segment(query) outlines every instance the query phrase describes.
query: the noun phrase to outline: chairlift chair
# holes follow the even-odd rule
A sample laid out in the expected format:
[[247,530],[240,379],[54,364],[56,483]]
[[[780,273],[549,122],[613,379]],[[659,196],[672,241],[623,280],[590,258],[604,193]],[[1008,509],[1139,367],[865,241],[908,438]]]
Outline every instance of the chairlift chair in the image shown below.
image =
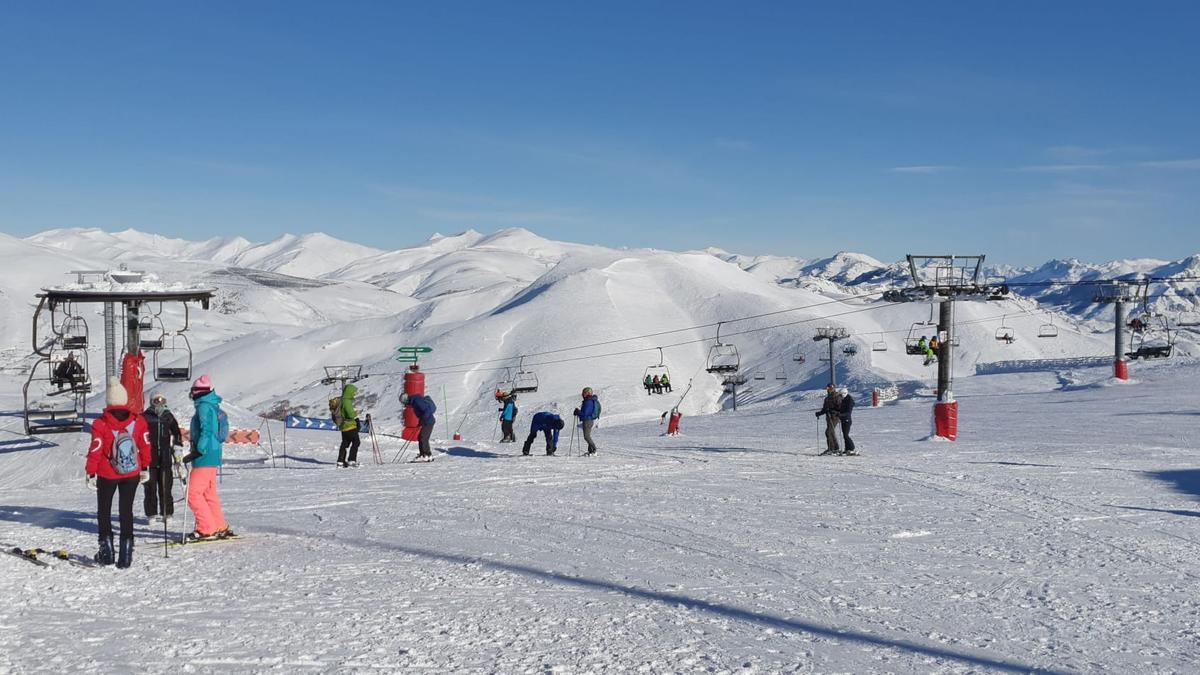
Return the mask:
[[1040,338],[1056,338],[1059,333],[1057,327],[1051,322],[1040,326],[1037,335]]
[[706,367],[706,371],[713,374],[736,373],[740,368],[740,358],[736,346],[732,344],[722,343],[719,336],[721,323],[718,323],[717,330],[716,343],[710,349]]
[[914,322],[910,328],[908,335],[905,340],[905,354],[915,356],[925,356],[925,351],[920,345],[921,338],[924,338],[924,330],[930,325],[925,322]]
[[878,340],[873,342],[871,347],[873,352],[884,352],[888,351],[888,346],[881,333]]
[[843,354],[847,356],[851,356],[858,353],[858,346],[852,342],[845,345],[842,350]]
[[1125,355],[1133,360],[1142,359],[1168,358],[1172,355],[1175,338],[1169,320],[1163,315],[1146,313],[1144,320],[1144,326],[1142,330],[1133,332],[1133,348]]
[[806,362],[806,357],[801,351],[798,344],[792,359],[794,362],[802,364]]
[[68,350],[87,350],[89,342],[88,327],[86,322],[81,316],[77,315],[68,314],[64,320],[60,332],[62,347]]
[[656,376],[661,380],[664,375],[667,379],[668,383],[672,382],[669,369],[665,364],[663,354],[663,348],[658,347],[659,355],[659,359],[657,364],[652,364],[645,368],[642,380],[643,386],[648,377],[652,381]]
[[754,375],[754,379],[757,380],[765,380],[766,376],[765,372],[761,371],[756,371]]
[[[79,432],[86,428],[86,400],[91,384],[85,380],[85,385],[65,388],[53,384],[53,358],[47,357],[39,361],[31,370],[22,390],[24,427],[27,435]],[[40,389],[39,382],[49,384],[57,389],[48,391],[39,401],[36,398]],[[42,369],[44,363],[46,368]]]
[[162,382],[169,382],[186,381],[190,379],[192,370],[192,351],[187,336],[182,333],[175,333],[165,339],[162,348],[153,352],[153,358],[154,380]]
[[1011,344],[1015,342],[1016,336],[1015,329],[1006,325],[1006,315],[1002,317],[1001,326],[995,331],[995,339],[1006,344]]
[[532,393],[537,391],[539,383],[536,374],[532,371],[526,371],[523,367],[523,357],[521,357],[516,375],[513,380],[512,386],[509,391],[512,393]]
[[780,381],[787,381],[787,376],[786,371],[782,369],[775,372],[775,380]]

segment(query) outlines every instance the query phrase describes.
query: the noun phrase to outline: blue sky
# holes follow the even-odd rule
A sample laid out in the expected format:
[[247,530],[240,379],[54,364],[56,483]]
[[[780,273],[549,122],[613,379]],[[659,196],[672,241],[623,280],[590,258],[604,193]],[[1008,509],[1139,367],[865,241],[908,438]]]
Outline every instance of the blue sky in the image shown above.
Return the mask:
[[431,233],[523,226],[549,237],[590,243],[677,249],[716,246],[739,252],[813,257],[851,249],[892,261],[907,252],[987,253],[991,261],[1027,264],[1053,258],[1179,257],[1200,251],[1200,2],[1012,2],[557,2],[9,3],[0,27],[0,229],[19,236],[54,227],[132,228],[191,238],[239,234],[258,241],[286,232],[321,231],[381,248],[415,244]]

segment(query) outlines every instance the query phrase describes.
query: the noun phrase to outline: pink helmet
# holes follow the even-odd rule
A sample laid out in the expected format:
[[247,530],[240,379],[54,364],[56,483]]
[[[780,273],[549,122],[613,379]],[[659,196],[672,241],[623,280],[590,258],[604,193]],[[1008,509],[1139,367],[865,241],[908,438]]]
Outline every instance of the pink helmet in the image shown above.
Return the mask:
[[213,388],[210,376],[207,374],[203,374],[192,383],[191,393],[194,395],[211,391]]

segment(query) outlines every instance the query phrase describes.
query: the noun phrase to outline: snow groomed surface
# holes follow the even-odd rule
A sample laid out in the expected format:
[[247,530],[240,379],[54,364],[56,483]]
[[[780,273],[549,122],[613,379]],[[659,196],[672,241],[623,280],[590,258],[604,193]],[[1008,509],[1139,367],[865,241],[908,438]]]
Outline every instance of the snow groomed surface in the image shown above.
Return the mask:
[[[1195,444],[1197,363],[1138,369],[1136,385],[1112,385],[1104,368],[1081,370],[1065,380],[1039,373],[965,378],[958,388],[963,420],[959,443],[928,442],[930,401],[922,398],[855,412],[859,458],[815,457],[819,430],[810,405],[775,406],[683,419],[683,437],[663,438],[658,424],[600,425],[598,457],[567,456],[568,432],[557,457],[519,456],[520,447],[472,440],[442,444],[438,462],[334,469],[334,436],[312,433],[290,439],[290,468],[273,468],[259,449],[230,449],[222,487],[229,518],[244,540],[162,553],[160,529],[142,524],[132,571],[45,568],[0,556],[0,671],[184,672],[414,670],[445,672],[1193,672],[1197,670],[1200,572],[1200,461]],[[70,445],[5,446],[0,452],[0,541],[89,552],[95,547],[94,497],[77,474],[83,448]],[[54,466],[35,488],[15,467]],[[386,441],[386,459],[399,448]]]

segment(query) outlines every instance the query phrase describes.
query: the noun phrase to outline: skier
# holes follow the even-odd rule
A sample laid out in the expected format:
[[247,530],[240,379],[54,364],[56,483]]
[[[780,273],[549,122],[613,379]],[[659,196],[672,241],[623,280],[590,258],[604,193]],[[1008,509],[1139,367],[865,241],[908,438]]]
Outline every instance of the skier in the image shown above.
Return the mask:
[[826,386],[827,395],[824,400],[822,409],[816,412],[816,417],[826,416],[826,429],[825,434],[827,445],[827,450],[819,454],[825,455],[834,454],[840,454],[840,450],[836,432],[839,420],[840,403],[840,395],[832,383]]
[[652,380],[652,387],[655,394],[662,394],[663,392],[660,376],[655,375]]
[[672,391],[669,379],[669,374],[665,373],[660,377],[660,382],[661,386],[665,391],[669,393]]
[[582,391],[582,402],[580,407],[575,409],[572,413],[582,422],[583,438],[588,448],[586,455],[594,455],[597,451],[597,447],[591,435],[594,425],[600,414],[601,406],[591,387],[585,387]]
[[643,383],[645,390],[646,388],[647,395],[653,394],[653,377],[651,374],[647,374],[644,379]]
[[86,378],[86,371],[76,358],[74,352],[69,352],[65,358],[55,369],[53,375],[53,384],[62,387],[74,387],[78,384],[82,383]]
[[[361,441],[359,431],[358,414],[354,405],[354,399],[357,394],[357,386],[348,382],[343,389],[339,405],[341,421],[339,428],[341,432],[341,441],[337,461],[337,466],[344,468],[352,466],[358,467],[357,456]],[[349,449],[349,454],[347,457],[347,449]]]
[[503,393],[501,400],[502,406],[501,411],[501,422],[502,434],[501,443],[516,442],[514,427],[516,417],[518,410],[515,402],[516,398],[515,394],[509,393]]
[[852,422],[852,413],[855,403],[847,388],[841,388],[838,392],[840,396],[839,410],[838,410],[845,450],[843,455],[857,455],[856,447],[850,436],[850,430]]
[[190,394],[195,410],[190,425],[191,450],[183,461],[193,463],[188,483],[187,500],[195,518],[195,531],[188,536],[193,540],[204,540],[234,536],[224,517],[218,491],[217,478],[218,470],[222,463],[223,435],[220,405],[222,400],[214,391],[209,375],[204,374],[193,383]]
[[120,531],[120,545],[115,561],[118,568],[127,568],[131,565],[134,543],[133,504],[139,483],[145,483],[149,476],[147,469],[151,463],[151,448],[147,426],[142,416],[129,408],[127,393],[116,377],[108,379],[106,394],[106,407],[100,417],[92,423],[91,438],[86,464],[86,484],[97,492],[97,510],[99,541],[99,548],[94,560],[98,565],[114,564],[113,533],[111,519],[112,497],[119,492],[118,503]]
[[936,360],[936,355],[923,335],[918,342],[918,346],[925,358],[923,365],[927,366]]
[[[152,451],[150,466],[149,479],[144,488],[144,509],[148,520],[169,520],[174,511],[174,503],[172,494],[173,480],[173,465],[180,461],[173,448],[182,446],[181,432],[177,420],[167,406],[166,396],[158,392],[151,398],[150,405],[143,414],[147,424]],[[159,506],[160,496],[162,502],[160,517]]]
[[546,454],[551,457],[555,454],[560,431],[565,425],[561,417],[553,412],[543,411],[535,414],[532,418],[530,431],[523,448],[523,455],[529,455],[533,443],[539,432],[544,433],[546,444]]
[[418,440],[419,455],[415,461],[422,462],[429,462],[433,461],[430,439],[436,420],[434,414],[436,410],[436,405],[430,397],[423,395],[410,396],[406,393],[400,396],[401,404],[407,406],[411,405],[421,424]]

